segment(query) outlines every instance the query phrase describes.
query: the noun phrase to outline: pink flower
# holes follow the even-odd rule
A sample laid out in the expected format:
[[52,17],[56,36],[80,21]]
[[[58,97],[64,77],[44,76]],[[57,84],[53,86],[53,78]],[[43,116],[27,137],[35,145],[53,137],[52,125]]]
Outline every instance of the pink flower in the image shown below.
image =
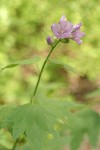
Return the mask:
[[73,32],[73,27],[72,23],[68,22],[65,16],[62,16],[59,23],[58,24],[54,23],[51,27],[52,30],[54,34],[58,39],[69,38],[71,34],[72,30]]
[[73,31],[77,30],[78,28],[79,30],[82,25],[82,23],[78,23],[80,24],[73,25]]
[[[75,41],[79,44],[83,43],[82,42],[81,38],[85,36],[85,33],[80,30],[80,29],[82,25],[82,23],[81,23],[74,25],[70,22],[68,21],[67,20],[65,16],[62,16],[59,22],[57,23],[59,24],[54,23],[51,27],[52,31],[53,31],[54,35],[57,39],[62,39],[59,41],[66,43],[68,43],[70,39]],[[47,42],[50,46],[52,43],[52,38],[49,36],[47,39]]]
[[82,23],[80,23],[76,25],[73,25],[73,30],[71,34],[70,39],[74,40],[75,41],[79,44],[82,44],[82,42],[81,38],[85,36],[85,33],[80,31],[80,27],[82,26]]

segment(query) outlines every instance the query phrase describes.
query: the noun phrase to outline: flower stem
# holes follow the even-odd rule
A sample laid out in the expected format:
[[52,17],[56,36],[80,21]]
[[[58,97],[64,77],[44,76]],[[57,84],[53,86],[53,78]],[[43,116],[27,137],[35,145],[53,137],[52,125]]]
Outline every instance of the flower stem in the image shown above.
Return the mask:
[[[52,52],[57,45],[60,41],[59,39],[52,47],[50,51],[43,64],[41,70],[36,84],[35,89],[33,92],[31,99],[31,102],[30,103],[34,102],[33,101],[33,97],[34,97],[36,93],[40,82],[41,76],[43,72],[45,66]],[[20,139],[20,138],[21,137],[17,138],[13,146],[12,150],[16,150],[15,149]]]
[[38,78],[34,91],[31,98],[31,104],[33,102],[33,98],[35,95],[37,91],[40,81],[44,68],[52,52],[57,45],[60,41],[59,39],[55,44],[54,47],[53,45],[50,51],[43,64]]
[[19,138],[17,138],[13,146],[12,150],[15,150],[16,147],[18,142],[19,142]]

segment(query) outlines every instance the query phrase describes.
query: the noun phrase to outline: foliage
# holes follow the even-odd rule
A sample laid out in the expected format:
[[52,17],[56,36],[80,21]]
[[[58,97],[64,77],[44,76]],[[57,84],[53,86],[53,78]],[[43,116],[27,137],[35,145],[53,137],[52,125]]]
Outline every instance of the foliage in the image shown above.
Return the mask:
[[[91,145],[94,147],[96,147],[96,146],[98,139],[98,135],[100,128],[100,116],[95,112],[91,110],[86,110],[88,111],[80,111],[80,113],[78,115],[80,120],[77,123],[76,121],[73,128],[72,126],[72,136],[73,134],[71,141],[71,149],[73,150],[77,150],[79,146],[79,145],[84,138],[84,134],[87,134]],[[78,128],[75,127],[77,126]]]
[[[50,147],[55,150],[58,149],[62,149],[66,144],[70,143],[71,147],[71,150],[77,150],[81,143],[83,139],[85,134],[87,134],[89,138],[91,145],[96,146],[100,128],[100,116],[95,112],[89,109],[86,109],[86,105],[78,104],[72,101],[70,101],[63,99],[64,100],[49,99],[45,97],[42,97],[38,95],[37,99],[37,103],[30,104],[26,104],[21,106],[18,106],[12,110],[9,114],[7,113],[9,109],[5,109],[5,108],[1,109],[1,121],[1,127],[7,127],[11,129],[10,131],[12,135],[15,140],[24,134],[27,138],[28,142],[27,144],[26,142],[21,145],[22,149],[28,146],[29,149],[29,146],[27,145],[31,145],[30,150],[36,150],[45,149],[45,146],[48,150]],[[4,112],[6,112],[6,115],[4,115]],[[68,134],[64,133],[68,132]]]

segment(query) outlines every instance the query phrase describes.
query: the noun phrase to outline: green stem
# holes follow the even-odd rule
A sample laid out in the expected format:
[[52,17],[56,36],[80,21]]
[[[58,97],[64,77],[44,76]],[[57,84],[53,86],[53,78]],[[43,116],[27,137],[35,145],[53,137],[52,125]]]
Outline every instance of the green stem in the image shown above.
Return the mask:
[[60,41],[59,39],[55,44],[54,47],[53,45],[50,51],[43,64],[41,70],[36,84],[35,89],[32,95],[31,100],[31,104],[33,102],[33,98],[35,95],[37,91],[40,81],[44,68],[52,52],[57,45]]
[[16,147],[18,142],[19,142],[19,138],[17,138],[13,146],[12,150],[15,150]]
[[[36,93],[40,82],[41,76],[43,72],[45,66],[48,60],[48,59],[50,56],[52,52],[57,45],[60,41],[59,39],[55,44],[56,45],[53,45],[50,51],[43,64],[41,70],[36,84],[35,89],[32,95],[31,100],[31,104],[33,101],[33,97],[34,97]],[[12,150],[16,150],[15,149],[20,139],[20,138],[21,137],[17,138],[13,146]]]

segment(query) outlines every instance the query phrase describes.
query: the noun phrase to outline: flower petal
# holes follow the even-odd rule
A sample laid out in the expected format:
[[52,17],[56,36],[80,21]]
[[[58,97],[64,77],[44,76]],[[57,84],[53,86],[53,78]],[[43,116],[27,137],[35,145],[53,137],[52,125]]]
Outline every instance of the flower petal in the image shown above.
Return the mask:
[[66,21],[62,21],[62,22],[57,23],[59,24],[53,24],[51,27],[52,30],[55,36],[60,39],[61,38],[68,38],[71,34],[71,33],[73,30],[73,26],[70,22]]
[[60,20],[60,22],[65,21],[67,21],[67,18],[64,16],[62,16]]
[[73,31],[77,30],[78,28],[79,30],[82,25],[82,23],[80,23],[76,25],[73,25]]

